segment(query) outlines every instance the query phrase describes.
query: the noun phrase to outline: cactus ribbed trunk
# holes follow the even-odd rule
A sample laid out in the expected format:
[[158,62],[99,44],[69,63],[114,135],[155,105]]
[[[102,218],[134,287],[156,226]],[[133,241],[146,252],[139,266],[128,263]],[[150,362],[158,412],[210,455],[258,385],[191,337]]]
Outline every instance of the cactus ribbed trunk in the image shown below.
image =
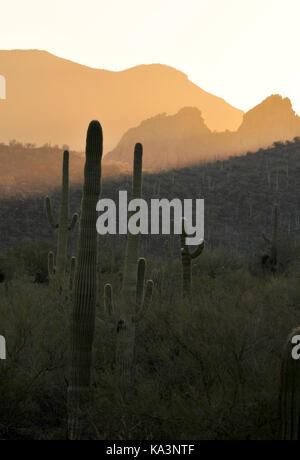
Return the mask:
[[[131,380],[133,371],[134,353],[135,331],[136,299],[137,276],[138,258],[139,234],[135,235],[128,232],[125,257],[124,272],[122,287],[122,298],[120,316],[118,325],[117,344],[117,363],[122,381],[126,386]],[[142,145],[138,143],[135,147],[134,156],[132,199],[140,199],[142,194],[142,156],[143,152]]]
[[78,215],[73,214],[70,226],[68,225],[69,213],[69,151],[64,151],[63,157],[62,180],[62,187],[59,223],[56,222],[53,216],[50,198],[47,196],[45,199],[46,213],[50,226],[54,229],[58,229],[58,237],[56,259],[54,265],[54,255],[49,255],[49,259],[53,259],[53,266],[51,262],[49,268],[49,279],[54,280],[54,274],[60,288],[61,289],[65,283],[66,266],[67,258],[68,235],[68,231],[71,230],[76,226]]
[[280,400],[280,410],[281,420],[280,439],[283,440],[300,440],[300,360],[293,359],[292,350],[297,345],[292,343],[293,337],[300,336],[300,328],[295,329],[289,337],[285,347],[282,360],[281,375]]
[[69,413],[69,439],[80,439],[81,435],[87,424],[87,417],[91,396],[90,390],[91,384],[92,356],[92,349],[94,337],[96,297],[97,236],[96,225],[97,216],[96,211],[96,206],[100,196],[102,146],[103,142],[102,135],[102,130],[99,122],[94,121],[89,125],[87,136],[83,194],[81,207],[80,230],[77,261],[74,284],[73,306],[71,334],[71,360],[70,381],[68,393]]
[[60,214],[58,232],[57,254],[56,259],[56,268],[57,278],[60,279],[64,276],[66,268],[67,252],[68,227],[69,211],[69,152],[65,150],[63,157],[62,191],[61,198]]

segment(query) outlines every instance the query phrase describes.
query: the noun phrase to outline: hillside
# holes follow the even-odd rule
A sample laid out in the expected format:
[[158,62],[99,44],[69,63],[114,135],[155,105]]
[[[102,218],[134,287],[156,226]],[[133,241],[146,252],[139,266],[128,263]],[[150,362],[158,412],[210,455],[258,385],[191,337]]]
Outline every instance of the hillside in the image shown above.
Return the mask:
[[[224,247],[243,252],[254,253],[262,242],[262,231],[271,232],[273,206],[276,201],[279,206],[279,233],[285,237],[297,237],[300,227],[300,138],[294,142],[278,143],[272,148],[229,159],[171,171],[154,174],[145,174],[143,183],[144,197],[148,200],[152,198],[205,198],[205,237],[209,247]],[[43,195],[20,200],[13,198],[1,199],[0,224],[0,242],[5,245],[23,241],[43,239],[51,241],[54,237],[53,231],[49,228],[44,212]],[[102,190],[102,196],[117,199],[118,190],[130,190],[131,182],[130,177],[124,176],[105,181]],[[142,252],[164,255],[161,250],[161,238],[157,236],[142,239]],[[80,210],[81,188],[72,187],[70,211]],[[60,191],[51,191],[57,210],[60,202]],[[169,244],[169,239],[164,236],[165,244]],[[109,239],[101,238],[102,244]]]
[[162,114],[144,121],[138,126],[127,131],[121,139],[115,149],[106,155],[105,161],[113,161],[130,162],[132,149],[136,140],[143,142],[145,154],[144,163],[145,167],[155,170],[167,169],[184,166],[218,158],[227,158],[232,155],[240,155],[249,151],[253,151],[271,146],[273,142],[291,140],[300,134],[300,119],[293,110],[290,100],[274,94],[244,115],[242,124],[236,132],[215,133],[208,129],[203,118],[200,110],[194,107],[187,107],[181,110],[175,115]]
[[23,143],[34,142],[40,145],[47,143],[63,145],[68,144],[74,150],[83,151],[84,128],[92,118],[100,119],[105,133],[104,146],[105,151],[111,150],[130,127],[137,125],[143,120],[163,112],[174,114],[183,107],[192,105],[201,109],[206,123],[210,129],[219,131],[237,129],[242,120],[242,112],[229,105],[224,100],[206,92],[188,80],[188,76],[173,68],[158,64],[139,66],[118,72],[89,68],[57,57],[47,52],[35,50],[20,50],[8,51],[0,50],[0,73],[6,78],[7,90],[7,99],[0,102],[0,142],[8,143],[12,139],[17,139]]
[[[60,186],[61,182],[61,165],[63,148],[56,146],[45,145],[40,147],[30,144],[24,145],[13,140],[9,145],[4,144],[0,144],[0,197],[11,197],[20,196],[25,197],[31,195],[46,193],[50,190]],[[81,153],[72,151],[70,153],[70,181],[71,185],[81,184],[83,176],[84,158]],[[129,169],[123,163],[112,161],[106,163],[103,168],[103,177],[107,178],[112,176],[117,177],[122,174],[128,173]]]

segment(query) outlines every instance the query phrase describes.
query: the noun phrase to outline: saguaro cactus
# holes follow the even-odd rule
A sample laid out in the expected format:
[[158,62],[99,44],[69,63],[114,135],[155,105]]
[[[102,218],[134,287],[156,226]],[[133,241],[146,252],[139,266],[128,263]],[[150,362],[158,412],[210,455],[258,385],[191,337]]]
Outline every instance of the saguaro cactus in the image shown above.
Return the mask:
[[[117,321],[116,327],[117,333],[117,362],[120,367],[119,370],[122,372],[121,377],[126,379],[125,383],[128,383],[128,376],[131,380],[133,373],[133,363],[134,345],[135,336],[131,336],[125,341],[123,341],[125,331],[127,331],[126,324],[123,318],[122,312],[116,312],[112,287],[110,284],[106,284],[104,288],[104,306],[106,315],[112,324]],[[146,261],[143,257],[138,260],[137,275],[134,296],[134,310],[130,311],[132,315],[131,320],[134,325],[141,320],[150,306],[152,301],[153,289],[154,284],[152,280],[147,280],[145,283]],[[122,345],[125,343],[128,346],[130,346],[132,361],[128,363],[126,360],[123,365]],[[128,354],[124,356],[127,358]],[[131,340],[129,344],[127,342]],[[129,368],[126,367],[128,364]]]
[[72,230],[76,225],[78,218],[77,214],[73,215],[70,225],[69,224],[69,152],[64,150],[63,159],[62,186],[61,201],[59,223],[56,222],[53,216],[50,199],[47,195],[45,199],[46,211],[49,223],[51,227],[58,230],[58,236],[56,260],[56,264],[55,271],[57,279],[61,278],[65,273],[66,268],[67,252],[68,230]]
[[[125,384],[130,382],[132,376],[134,356],[135,328],[136,306],[136,292],[138,280],[138,248],[140,235],[128,233],[125,256],[124,271],[122,286],[122,298],[119,321],[117,331],[117,362],[120,374]],[[143,151],[141,143],[137,143],[135,147],[134,156],[132,194],[132,199],[140,199],[142,195],[142,159]]]
[[181,251],[182,273],[182,294],[184,298],[188,298],[191,296],[192,280],[192,261],[201,255],[204,248],[204,240],[192,253],[189,248],[186,244],[186,238],[187,236],[185,231],[184,220],[182,222],[182,232],[180,236],[181,246]]
[[71,334],[71,360],[70,381],[68,391],[69,419],[69,436],[70,440],[79,439],[86,423],[86,419],[90,401],[91,372],[92,368],[92,348],[94,337],[96,297],[97,238],[96,223],[97,217],[96,206],[100,196],[101,164],[103,143],[102,128],[98,121],[92,121],[89,126],[87,134],[83,194],[81,206],[80,231],[77,261],[75,273]]
[[276,272],[278,267],[277,252],[277,245],[278,223],[278,205],[276,204],[274,205],[274,209],[273,228],[272,239],[270,239],[264,234],[263,233],[263,237],[267,245],[270,249],[270,253],[263,256],[262,261],[263,265],[267,267],[274,273]]
[[300,337],[300,327],[293,331],[289,337],[284,349],[282,360],[281,371],[280,400],[280,411],[281,421],[280,436],[281,440],[300,440],[300,361],[294,354],[295,348],[299,342],[298,338]]
[[135,322],[140,321],[145,314],[151,304],[154,284],[152,280],[147,280],[145,284],[146,263],[146,259],[140,258],[138,262],[138,270],[136,290],[136,311]]

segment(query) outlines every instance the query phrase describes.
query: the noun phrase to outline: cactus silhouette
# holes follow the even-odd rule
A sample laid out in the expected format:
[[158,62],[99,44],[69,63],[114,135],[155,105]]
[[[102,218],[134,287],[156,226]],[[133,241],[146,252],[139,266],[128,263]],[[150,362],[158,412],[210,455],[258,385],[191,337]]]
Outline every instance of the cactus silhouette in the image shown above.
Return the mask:
[[281,440],[300,440],[300,360],[293,356],[293,349],[300,341],[296,339],[300,337],[300,327],[295,329],[289,337],[284,349],[282,360],[281,371],[280,400],[280,409],[281,421],[280,436]]
[[48,254],[48,272],[49,280],[52,280],[54,278],[55,272],[55,267],[54,254],[51,250]]
[[268,254],[263,255],[262,260],[262,262],[263,266],[267,267],[274,273],[276,272],[278,267],[277,250],[277,245],[278,223],[278,205],[276,204],[274,205],[274,209],[273,228],[272,239],[269,239],[263,232],[263,238],[267,245],[270,249],[270,253]]
[[182,275],[182,292],[183,298],[188,298],[191,296],[192,282],[192,261],[201,255],[204,248],[204,240],[192,253],[189,248],[186,244],[186,238],[187,236],[185,231],[184,218],[182,221],[182,232],[180,236],[181,248]]
[[[134,364],[133,359],[128,364],[127,360],[123,363],[122,345],[126,344],[128,346],[132,347],[132,352],[134,355],[135,335],[126,338],[127,341],[119,340],[124,338],[123,334],[126,330],[126,324],[123,318],[122,312],[116,312],[112,286],[109,283],[104,286],[104,307],[106,315],[111,323],[117,322],[115,330],[117,329],[117,362],[119,366],[119,371],[121,371],[121,378],[125,379],[125,384],[132,380]],[[134,297],[134,313],[132,310],[132,323],[135,324],[142,319],[150,306],[152,301],[153,289],[154,285],[152,279],[145,282],[146,264],[146,260],[143,258],[139,258],[137,266],[137,276]],[[126,354],[124,358],[128,358]]]
[[[49,223],[51,227],[58,230],[58,234],[57,249],[55,270],[56,278],[60,279],[64,276],[66,268],[67,254],[68,230],[72,230],[76,225],[78,218],[77,214],[73,215],[70,225],[68,224],[69,218],[69,152],[64,150],[63,159],[62,186],[60,212],[59,223],[56,222],[53,216],[50,198],[47,196],[45,199],[46,211]],[[48,274],[50,277],[54,275],[54,258],[53,260],[53,272]]]
[[[131,381],[133,375],[134,361],[135,331],[137,316],[141,316],[141,312],[146,304],[151,291],[152,296],[152,281],[146,289],[148,293],[145,297],[145,303],[143,302],[144,298],[144,284],[145,268],[146,264],[144,259],[138,259],[139,234],[134,234],[128,233],[127,238],[124,267],[124,272],[121,290],[122,298],[117,328],[117,334],[116,359],[119,372],[121,379],[125,386]],[[142,163],[143,149],[141,143],[135,144],[133,168],[132,199],[141,199],[142,193]]]
[[113,299],[113,293],[111,283],[110,285],[109,283],[105,285],[104,290],[104,304],[105,312],[108,316],[112,316],[114,312]]
[[97,283],[96,282],[97,255],[96,206],[100,196],[101,165],[103,142],[102,129],[99,121],[92,121],[88,127],[86,146],[86,159],[84,175],[83,195],[81,205],[80,230],[76,268],[75,272],[71,332],[71,360],[70,379],[68,391],[68,402],[69,414],[68,427],[69,439],[74,440],[79,439],[87,424],[87,415],[90,403],[91,393],[92,349],[94,337]]

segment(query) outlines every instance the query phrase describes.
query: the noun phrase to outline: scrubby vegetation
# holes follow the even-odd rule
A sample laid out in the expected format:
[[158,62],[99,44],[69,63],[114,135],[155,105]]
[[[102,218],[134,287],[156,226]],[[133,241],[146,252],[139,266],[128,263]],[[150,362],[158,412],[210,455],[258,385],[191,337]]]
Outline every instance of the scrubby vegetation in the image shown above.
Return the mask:
[[[284,215],[295,206],[298,184],[297,141],[291,146],[276,146],[272,150],[236,159],[145,177],[143,195],[147,198],[160,196],[185,198],[206,197],[208,241],[200,257],[195,259],[191,267],[193,283],[189,283],[189,295],[181,297],[182,265],[180,258],[180,242],[178,237],[141,239],[139,256],[148,256],[143,279],[153,280],[153,296],[151,304],[143,314],[143,320],[135,324],[134,342],[134,382],[129,393],[117,363],[118,329],[109,316],[110,293],[103,287],[109,284],[117,303],[124,293],[124,259],[126,240],[121,237],[100,237],[97,271],[96,321],[92,368],[93,402],[87,414],[90,439],[277,439],[280,431],[279,397],[281,356],[288,335],[300,322],[300,285],[299,242],[292,230],[286,231]],[[70,324],[74,324],[74,306],[86,301],[87,290],[80,291],[82,276],[77,269],[75,277],[75,298],[68,286],[57,286],[48,276],[48,249],[53,249],[55,238],[48,233],[42,198],[32,198],[19,207],[19,224],[26,216],[22,241],[18,241],[21,232],[13,228],[2,236],[2,247],[0,253],[0,334],[7,339],[7,360],[0,363],[0,439],[67,439],[68,392],[77,383],[69,380],[70,355],[82,345],[72,336]],[[276,179],[275,189],[266,181],[262,165],[270,158],[275,158],[278,164],[283,161],[278,149],[289,152],[289,168],[284,182]],[[104,183],[102,196],[116,197],[117,190],[129,189],[132,181],[128,178]],[[276,264],[264,264],[264,255],[271,247],[263,241],[261,229],[272,235],[271,256],[276,248]],[[239,226],[238,244],[232,244],[232,234],[222,231],[222,224]],[[64,267],[70,267],[77,236],[75,232],[69,239],[68,257]],[[234,207],[239,200],[246,200],[244,193],[249,188],[255,207]],[[8,214],[9,207],[17,201],[3,202],[2,213],[12,225],[14,213]],[[78,211],[80,190],[73,190],[70,206]],[[86,302],[87,330],[93,318]],[[275,200],[279,204],[274,220],[272,211]],[[82,263],[92,266],[87,252]],[[72,366],[81,366],[76,354]],[[41,242],[31,242],[38,233]],[[270,206],[268,217],[260,218]],[[289,196],[287,202],[283,207],[283,198]],[[228,194],[223,196],[227,184]]]
[[[248,261],[227,251],[205,250],[193,267],[193,285],[192,300],[185,304],[178,299],[178,287],[180,283],[180,261],[161,264],[149,259],[147,276],[154,279],[154,296],[151,307],[145,314],[136,331],[136,387],[134,397],[130,403],[124,401],[114,366],[114,330],[107,322],[103,302],[104,283],[111,281],[116,296],[121,290],[120,272],[101,274],[99,285],[94,353],[94,376],[95,400],[90,418],[94,439],[277,439],[279,427],[279,403],[280,361],[283,346],[290,331],[300,323],[300,298],[299,271],[293,269],[291,273],[260,276],[250,271]],[[0,395],[0,431],[2,439],[65,439],[68,378],[70,299],[59,295],[46,284],[34,284],[34,277],[20,272],[14,279],[0,284],[1,307],[0,312],[0,332],[6,336],[8,347],[8,359],[4,366],[1,362]],[[47,265],[47,257],[42,248],[44,264]]]

